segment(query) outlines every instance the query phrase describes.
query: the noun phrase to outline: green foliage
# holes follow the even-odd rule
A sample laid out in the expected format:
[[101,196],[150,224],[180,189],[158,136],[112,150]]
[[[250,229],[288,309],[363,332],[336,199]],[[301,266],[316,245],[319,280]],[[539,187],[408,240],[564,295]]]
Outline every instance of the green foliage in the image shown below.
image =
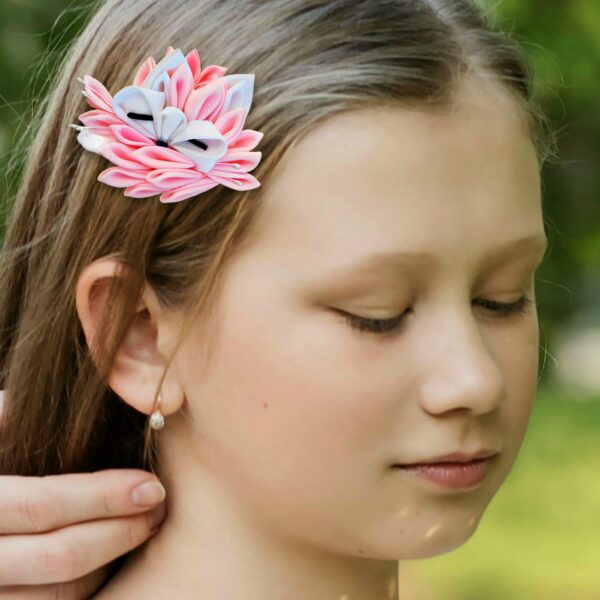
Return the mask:
[[478,3],[486,7],[491,19],[523,45],[531,61],[535,75],[535,91],[557,134],[559,156],[544,168],[544,208],[547,233],[551,239],[552,247],[539,273],[537,293],[541,316],[551,345],[555,330],[567,319],[571,319],[579,312],[600,314],[600,171],[597,166],[600,162],[600,87],[598,83],[600,71],[600,4],[595,0],[482,0]]
[[88,0],[87,4],[77,1],[69,3],[64,0],[0,0],[0,94],[0,195],[0,244],[3,238],[7,208],[7,198],[11,198],[19,182],[29,143],[26,129],[40,100],[52,86],[52,76],[67,47],[78,32],[96,0]]

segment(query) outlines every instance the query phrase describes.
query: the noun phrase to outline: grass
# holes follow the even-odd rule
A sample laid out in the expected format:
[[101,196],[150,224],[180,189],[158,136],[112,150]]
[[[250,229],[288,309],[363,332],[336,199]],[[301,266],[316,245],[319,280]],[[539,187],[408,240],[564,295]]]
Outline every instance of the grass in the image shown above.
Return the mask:
[[600,398],[584,399],[573,393],[553,391],[540,388],[533,408],[529,429],[512,472],[490,504],[475,534],[464,546],[439,557],[406,563],[406,571],[420,584],[423,594],[414,597],[400,596],[402,600],[526,600],[599,600],[600,593]]

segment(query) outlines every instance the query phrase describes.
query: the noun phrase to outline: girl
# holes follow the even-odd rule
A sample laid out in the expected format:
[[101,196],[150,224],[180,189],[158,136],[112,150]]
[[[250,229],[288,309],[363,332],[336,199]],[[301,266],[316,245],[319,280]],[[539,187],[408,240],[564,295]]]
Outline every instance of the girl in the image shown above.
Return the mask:
[[[256,1],[108,0],[103,2],[67,55],[35,127],[36,135],[9,223],[2,258],[0,308],[2,385],[6,390],[0,473],[23,476],[70,473],[115,468],[149,468],[166,483],[168,511],[159,534],[130,554],[96,598],[396,599],[399,593],[398,561],[439,555],[461,546],[473,535],[485,509],[510,472],[524,437],[537,384],[538,328],[533,277],[546,248],[538,168],[545,155],[542,120],[531,99],[528,74],[520,53],[507,38],[491,29],[470,2],[453,0],[288,0]],[[92,103],[116,114],[120,147],[92,127],[73,138],[70,127],[84,107],[76,82],[80,78]],[[85,553],[49,547],[37,582],[65,580],[94,568]],[[204,89],[193,136],[170,137],[164,133],[177,110],[190,116],[191,89],[215,86],[215,98]],[[168,102],[159,122],[150,108],[160,88]],[[225,125],[223,105],[241,111],[230,129]],[[198,158],[192,184],[186,183],[200,147],[208,156]]]

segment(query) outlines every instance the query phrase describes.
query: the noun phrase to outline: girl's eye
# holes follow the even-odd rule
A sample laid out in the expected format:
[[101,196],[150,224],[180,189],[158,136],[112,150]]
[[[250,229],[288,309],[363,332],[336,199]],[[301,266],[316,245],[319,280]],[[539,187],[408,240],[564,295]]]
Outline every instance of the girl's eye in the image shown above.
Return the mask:
[[529,306],[533,304],[533,302],[529,296],[525,295],[516,301],[511,303],[504,303],[487,300],[481,300],[479,301],[482,306],[492,311],[499,317],[505,317],[517,314],[521,314],[527,312]]
[[[338,311],[349,324],[355,329],[381,335],[389,334],[396,331],[404,321],[407,313],[413,311],[410,309],[399,315],[389,319],[379,319],[367,318],[342,311]],[[505,303],[488,300],[479,300],[479,304],[493,313],[498,318],[503,318],[514,315],[525,313],[533,302],[526,294],[513,303]]]
[[361,317],[344,311],[337,311],[350,325],[352,327],[360,331],[364,331],[374,333],[378,335],[383,335],[395,332],[403,322],[408,311],[390,319],[378,319]]

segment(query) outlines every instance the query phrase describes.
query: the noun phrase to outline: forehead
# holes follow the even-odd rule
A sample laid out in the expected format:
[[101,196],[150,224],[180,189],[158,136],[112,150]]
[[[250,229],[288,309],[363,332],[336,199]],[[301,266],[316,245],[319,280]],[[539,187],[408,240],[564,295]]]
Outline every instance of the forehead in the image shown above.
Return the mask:
[[289,151],[265,186],[262,210],[256,232],[256,242],[270,251],[283,251],[294,246],[304,252],[341,253],[347,256],[370,251],[426,247],[442,253],[459,246],[467,252],[485,252],[488,244],[492,246],[543,231],[538,160],[535,150],[515,104],[498,93],[496,88],[489,88],[474,81],[465,81],[459,90],[452,105],[446,110],[426,111],[405,107],[372,107],[339,114],[316,126]]

